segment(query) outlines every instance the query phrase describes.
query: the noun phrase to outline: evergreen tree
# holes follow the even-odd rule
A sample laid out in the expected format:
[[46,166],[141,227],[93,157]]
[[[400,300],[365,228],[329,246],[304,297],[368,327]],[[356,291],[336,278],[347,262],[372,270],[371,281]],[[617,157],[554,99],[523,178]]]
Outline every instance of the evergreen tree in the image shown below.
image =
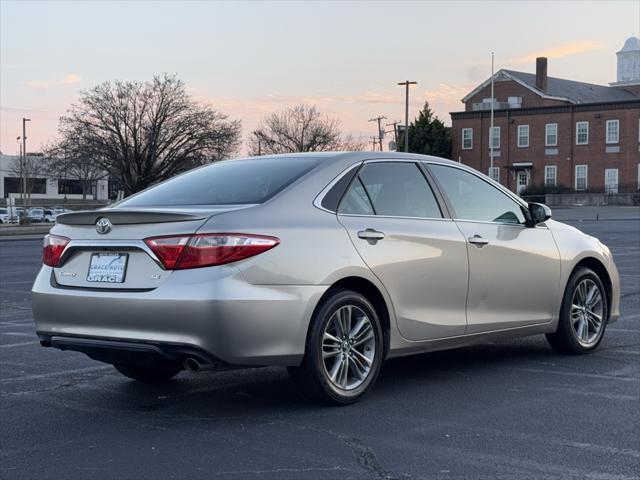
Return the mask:
[[[409,152],[437,156],[445,158],[450,158],[451,154],[451,129],[445,125],[438,117],[434,115],[427,101],[422,109],[419,113],[418,116],[409,126]],[[404,151],[404,136],[399,134],[397,151]]]

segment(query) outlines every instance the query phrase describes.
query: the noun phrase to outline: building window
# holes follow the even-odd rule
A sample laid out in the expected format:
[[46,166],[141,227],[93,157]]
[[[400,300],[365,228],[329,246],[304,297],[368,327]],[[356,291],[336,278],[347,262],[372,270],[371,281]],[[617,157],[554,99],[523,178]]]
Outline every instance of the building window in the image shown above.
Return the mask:
[[606,120],[606,144],[615,144],[619,143],[619,120]]
[[557,123],[550,123],[545,125],[545,146],[557,146],[558,142],[558,127]]
[[471,128],[462,128],[462,149],[467,150],[468,150],[473,148],[473,129]]
[[587,145],[589,138],[589,122],[585,121],[581,121],[576,123],[576,145]]
[[529,125],[519,125],[518,128],[518,135],[517,146],[521,148],[530,146],[529,145]]
[[547,165],[549,166],[545,166],[545,186],[556,186],[557,182],[557,167],[554,165]]
[[494,149],[499,149],[500,147],[500,128],[499,126],[495,126],[491,129],[490,127],[490,135],[489,144],[493,146]]
[[588,165],[575,165],[575,190],[586,190],[588,185],[587,179],[588,173]]
[[605,192],[609,194],[614,194],[618,193],[618,168],[612,168],[610,169],[605,169]]
[[76,179],[58,179],[58,194],[82,194],[82,184],[80,180]]
[[488,174],[489,177],[493,180],[499,183],[500,183],[500,168],[498,167],[489,167]]

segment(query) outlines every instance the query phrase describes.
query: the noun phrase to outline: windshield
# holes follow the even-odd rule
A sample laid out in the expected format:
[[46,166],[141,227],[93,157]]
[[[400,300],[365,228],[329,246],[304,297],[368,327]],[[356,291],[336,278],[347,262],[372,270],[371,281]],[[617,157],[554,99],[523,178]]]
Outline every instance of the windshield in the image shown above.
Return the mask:
[[170,205],[174,206],[195,205],[212,205],[255,204],[262,203],[270,198],[318,165],[321,159],[316,157],[270,157],[223,161],[193,170],[143,191],[122,202],[117,206],[128,207]]

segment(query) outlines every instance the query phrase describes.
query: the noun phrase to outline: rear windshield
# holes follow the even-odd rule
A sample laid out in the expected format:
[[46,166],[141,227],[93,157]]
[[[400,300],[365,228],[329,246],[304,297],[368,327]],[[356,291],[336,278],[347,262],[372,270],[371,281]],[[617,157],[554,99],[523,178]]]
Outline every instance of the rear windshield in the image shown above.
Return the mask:
[[131,207],[165,205],[211,205],[252,204],[263,203],[319,164],[320,158],[306,157],[272,157],[270,158],[255,158],[243,160],[221,161],[205,167],[198,168],[150,188],[122,202],[118,205]]

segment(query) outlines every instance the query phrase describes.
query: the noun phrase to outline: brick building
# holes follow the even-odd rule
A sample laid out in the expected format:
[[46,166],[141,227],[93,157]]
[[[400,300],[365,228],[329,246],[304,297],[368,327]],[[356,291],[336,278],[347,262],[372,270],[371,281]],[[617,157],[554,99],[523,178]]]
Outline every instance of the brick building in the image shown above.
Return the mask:
[[[502,69],[494,74],[494,100],[491,99],[491,77],[471,92],[461,101],[465,104],[465,111],[452,113],[452,158],[482,171],[518,193],[530,186],[566,187],[572,190],[616,193],[637,191],[640,187],[640,39],[631,37],[618,54],[618,81],[604,86],[551,77],[547,76],[547,58],[537,58],[535,74]],[[490,139],[490,108],[494,101],[494,132]],[[493,169],[491,169],[490,142],[493,141]]]

